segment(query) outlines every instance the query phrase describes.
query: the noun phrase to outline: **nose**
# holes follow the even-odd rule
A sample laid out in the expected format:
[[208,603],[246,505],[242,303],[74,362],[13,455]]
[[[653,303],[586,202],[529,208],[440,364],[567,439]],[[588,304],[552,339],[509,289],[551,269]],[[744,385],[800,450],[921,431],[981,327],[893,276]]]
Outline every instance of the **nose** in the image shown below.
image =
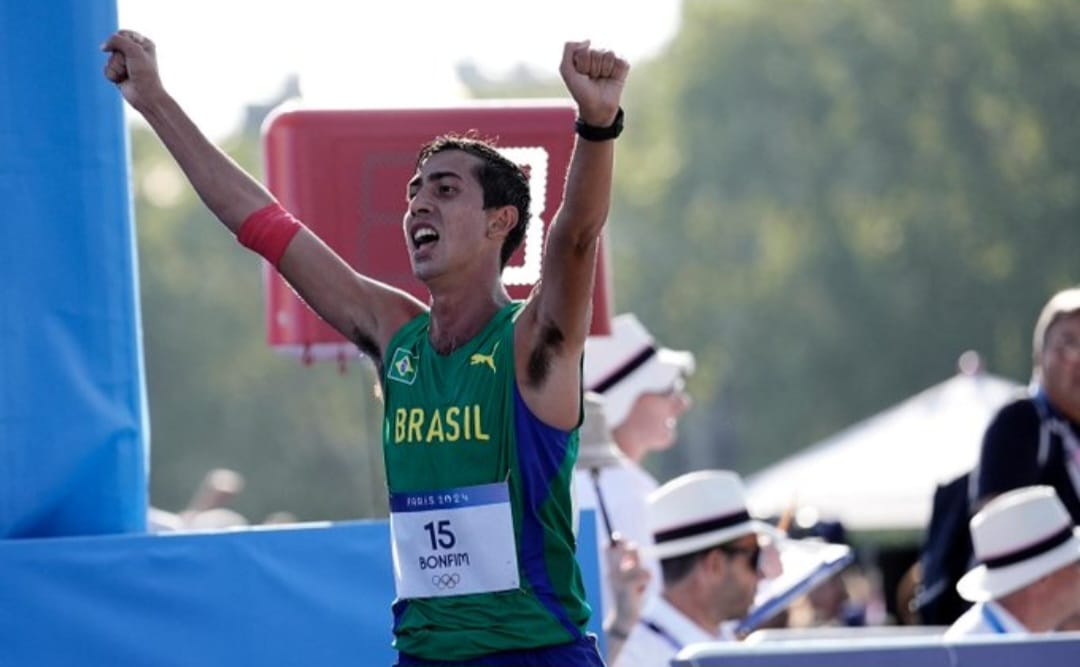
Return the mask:
[[410,202],[409,209],[410,213],[414,216],[429,214],[431,211],[431,205],[429,200],[422,191],[414,196]]
[[676,407],[676,412],[680,415],[688,411],[693,406],[693,401],[690,395],[683,389],[679,389],[673,393],[672,400]]

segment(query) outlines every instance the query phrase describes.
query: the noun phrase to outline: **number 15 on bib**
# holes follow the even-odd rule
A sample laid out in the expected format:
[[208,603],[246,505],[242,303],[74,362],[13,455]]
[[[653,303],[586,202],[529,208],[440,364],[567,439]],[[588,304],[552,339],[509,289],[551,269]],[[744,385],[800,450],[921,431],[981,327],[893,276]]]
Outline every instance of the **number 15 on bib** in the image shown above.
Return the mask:
[[400,599],[450,596],[513,590],[520,586],[508,485],[501,483],[419,493],[393,493],[390,498],[390,520],[396,593]]

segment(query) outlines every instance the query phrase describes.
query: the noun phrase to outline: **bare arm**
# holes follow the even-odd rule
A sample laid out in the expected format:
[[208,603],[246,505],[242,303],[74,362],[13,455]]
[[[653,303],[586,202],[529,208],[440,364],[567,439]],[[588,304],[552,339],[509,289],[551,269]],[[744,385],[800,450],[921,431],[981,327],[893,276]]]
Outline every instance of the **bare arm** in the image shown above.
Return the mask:
[[[588,332],[598,241],[609,212],[614,158],[614,141],[589,141],[577,137],[568,172],[563,201],[556,214],[547,239],[540,280],[519,323],[517,350],[519,381],[524,399],[534,414],[555,427],[569,428],[576,424],[579,413],[580,359]],[[617,114],[629,65],[611,52],[591,49],[588,42],[565,44],[560,71],[568,90],[577,104],[579,117],[590,126],[603,127],[611,125]]]
[[[124,97],[147,121],[177,162],[206,206],[234,234],[252,213],[274,202],[274,197],[256,180],[209,140],[165,89],[159,77],[154,44],[149,39],[130,31],[118,31],[101,48],[111,54],[105,69],[105,76],[117,85]],[[397,329],[423,309],[422,304],[401,292],[358,274],[311,232],[304,228],[289,244],[278,266],[282,274],[313,309],[336,329],[379,361],[386,346]]]

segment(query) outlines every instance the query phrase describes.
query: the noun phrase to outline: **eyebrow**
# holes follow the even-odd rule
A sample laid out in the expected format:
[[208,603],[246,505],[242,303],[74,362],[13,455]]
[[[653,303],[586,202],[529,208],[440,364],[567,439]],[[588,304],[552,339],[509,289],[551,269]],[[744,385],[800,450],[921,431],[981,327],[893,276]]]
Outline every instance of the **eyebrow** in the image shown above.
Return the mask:
[[[437,181],[446,178],[454,178],[460,180],[464,179],[461,175],[453,171],[439,171],[428,174],[426,178],[428,182]],[[422,175],[418,175],[409,181],[407,188],[409,195],[414,194],[421,184],[423,180]]]

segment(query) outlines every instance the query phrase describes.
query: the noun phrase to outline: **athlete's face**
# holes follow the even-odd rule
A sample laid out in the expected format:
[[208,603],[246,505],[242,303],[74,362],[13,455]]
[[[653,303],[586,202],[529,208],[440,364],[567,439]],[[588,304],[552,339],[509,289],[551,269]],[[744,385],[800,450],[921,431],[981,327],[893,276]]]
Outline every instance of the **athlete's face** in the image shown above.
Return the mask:
[[1039,363],[1042,385],[1053,405],[1075,421],[1080,421],[1080,312],[1061,317],[1052,324],[1047,331]]
[[481,162],[479,158],[458,150],[447,150],[433,155],[427,159],[408,184],[408,210],[402,222],[414,275],[425,282],[467,266],[487,254],[484,246],[492,243],[486,232],[488,215],[483,208],[483,192],[475,173]]

